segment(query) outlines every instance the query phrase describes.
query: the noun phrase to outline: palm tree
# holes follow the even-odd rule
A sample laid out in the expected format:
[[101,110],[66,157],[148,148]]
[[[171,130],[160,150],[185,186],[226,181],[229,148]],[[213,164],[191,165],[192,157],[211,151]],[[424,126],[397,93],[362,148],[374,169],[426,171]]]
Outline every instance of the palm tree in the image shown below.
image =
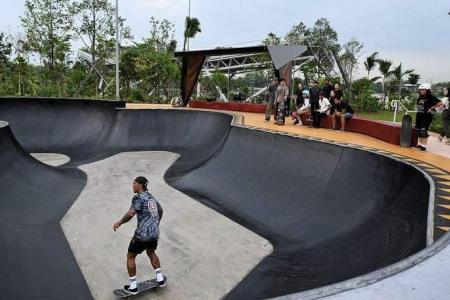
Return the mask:
[[414,69],[407,70],[403,72],[402,69],[402,63],[400,63],[392,72],[392,73],[395,77],[399,85],[399,95],[401,98],[401,89],[402,81],[403,77],[414,72]]
[[190,38],[194,38],[197,33],[201,32],[200,21],[196,18],[186,17],[186,27],[184,33],[184,42],[183,51],[186,51],[186,45],[189,45],[189,40]]
[[374,52],[368,57],[367,57],[365,62],[364,63],[365,66],[367,71],[368,71],[368,79],[370,79],[370,73],[373,69],[375,66],[377,62],[377,58],[378,52]]
[[419,74],[418,74],[413,73],[409,75],[408,82],[410,84],[415,85],[419,82],[420,78],[421,78]]
[[392,61],[379,59],[380,60],[377,60],[379,67],[379,69],[383,76],[383,101],[385,101],[386,97],[385,92],[386,80],[392,73],[392,71],[390,69],[392,65]]

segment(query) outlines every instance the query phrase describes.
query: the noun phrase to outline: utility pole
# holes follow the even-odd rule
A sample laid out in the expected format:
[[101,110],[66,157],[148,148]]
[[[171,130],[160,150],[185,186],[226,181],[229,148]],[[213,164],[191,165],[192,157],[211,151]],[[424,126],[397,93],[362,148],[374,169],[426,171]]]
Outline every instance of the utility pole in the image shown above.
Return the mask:
[[[191,0],[189,0],[188,16],[188,20],[190,21],[191,15]],[[187,37],[187,51],[189,51],[190,43],[190,39],[191,38]],[[186,25],[186,29],[187,29],[188,23],[187,21]]]
[[120,53],[119,46],[119,12],[118,14],[119,7],[118,0],[116,0],[116,12],[115,10],[116,16],[116,100],[120,100],[120,80],[119,75],[120,77],[119,70],[119,57]]

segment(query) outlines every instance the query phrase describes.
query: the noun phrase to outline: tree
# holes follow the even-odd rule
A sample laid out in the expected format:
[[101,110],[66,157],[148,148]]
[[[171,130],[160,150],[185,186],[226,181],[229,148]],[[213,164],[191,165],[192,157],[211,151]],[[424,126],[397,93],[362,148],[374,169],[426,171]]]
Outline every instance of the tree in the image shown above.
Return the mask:
[[11,75],[10,60],[10,56],[12,52],[12,45],[9,41],[5,34],[1,31],[0,36],[0,92],[2,94],[7,94],[10,89],[10,79]]
[[71,44],[73,24],[73,7],[70,0],[27,0],[25,3],[25,9],[24,16],[21,17],[21,22],[26,34],[27,41],[31,51],[37,53],[49,70],[53,70],[58,64],[63,64],[71,49]]
[[362,43],[355,39],[351,39],[349,42],[343,45],[343,54],[341,54],[339,58],[345,73],[347,74],[349,83],[351,85],[353,81],[353,75],[358,68],[358,61],[363,45]]
[[201,26],[200,22],[197,18],[193,17],[186,17],[186,21],[184,35],[184,42],[183,51],[186,51],[186,45],[189,49],[189,39],[193,38],[195,37],[197,33],[201,33]]
[[370,72],[375,68],[377,61],[378,52],[374,52],[369,56],[367,57],[365,62],[364,63],[366,69],[368,73],[368,74],[367,78],[370,79]]
[[[76,22],[75,31],[83,43],[85,47],[83,51],[87,52],[91,57],[90,65],[99,72],[94,72],[96,78],[94,83],[95,95],[98,95],[98,87],[103,73],[106,71],[106,61],[113,56],[115,44],[115,10],[108,0],[81,0],[74,5],[74,10],[77,21]],[[125,18],[119,18],[120,35],[122,40],[131,38],[130,28],[124,26]]]
[[120,72],[121,76],[120,78],[122,82],[122,86],[124,86],[124,98],[127,99],[129,98],[131,85],[134,81],[138,81],[138,72],[136,66],[136,62],[139,56],[139,49],[136,47],[130,47],[123,52],[120,59]]
[[375,112],[379,110],[380,106],[377,99],[374,97],[372,95],[374,87],[374,83],[371,79],[363,78],[353,82],[352,87],[355,97],[353,104],[360,112]]
[[392,65],[392,61],[379,59],[380,60],[377,60],[379,67],[379,69],[383,76],[383,101],[385,101],[386,97],[386,93],[385,95],[386,89],[386,81],[388,77],[392,74],[392,71],[390,69]]
[[168,88],[169,84],[180,77],[180,71],[178,66],[173,59],[173,43],[174,25],[166,20],[159,21],[153,18],[151,19],[151,30],[148,38],[144,39],[144,43],[136,45],[139,55],[134,60],[135,63],[133,67],[136,68],[138,76],[147,89],[147,93],[149,93],[153,90],[158,90],[161,86],[164,87],[167,97],[169,96],[169,92]]
[[286,34],[285,38],[286,42],[290,45],[302,45],[304,44],[304,40],[307,29],[306,25],[302,22],[298,24],[293,26],[290,31]]
[[9,42],[4,32],[0,32],[0,64],[6,64],[9,60],[9,56],[11,55],[12,51],[12,43]]
[[411,73],[408,78],[408,83],[414,85],[418,84],[419,81],[421,77],[419,74]]
[[160,21],[153,17],[151,17],[150,23],[151,27],[150,36],[149,38],[145,39],[145,42],[154,46],[157,51],[162,51],[175,52],[177,43],[174,37],[174,24],[165,19]]
[[267,36],[265,40],[262,43],[263,45],[268,46],[276,46],[281,45],[282,39],[274,33],[270,32]]
[[414,72],[414,70],[412,69],[403,71],[402,68],[402,64],[400,63],[392,72],[393,76],[394,75],[398,85],[398,91],[400,98],[401,96],[401,89],[403,77],[410,74]]
[[332,74],[336,65],[347,87],[351,88],[349,77],[341,61],[341,54],[340,56],[341,46],[338,41],[338,36],[336,31],[332,27],[326,18],[322,18],[317,20],[312,28],[307,28],[302,22],[294,26],[288,33],[285,38],[289,44],[303,45],[308,47],[315,60],[313,69],[317,70],[317,78],[321,77],[321,73],[328,78],[334,77]]

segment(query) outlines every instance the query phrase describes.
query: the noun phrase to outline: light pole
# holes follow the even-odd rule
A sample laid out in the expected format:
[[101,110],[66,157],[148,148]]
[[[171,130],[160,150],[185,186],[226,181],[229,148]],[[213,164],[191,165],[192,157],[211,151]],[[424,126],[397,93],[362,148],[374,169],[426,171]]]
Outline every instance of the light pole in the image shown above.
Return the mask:
[[120,100],[120,87],[119,68],[119,56],[120,52],[119,47],[119,14],[118,12],[119,8],[118,4],[118,0],[116,0],[116,12],[115,10],[116,16],[116,100]]
[[[188,16],[188,19],[190,23],[191,11],[191,0],[189,0]],[[189,51],[190,38],[188,36],[187,39],[187,51]],[[189,23],[187,21],[186,23],[186,30],[187,28],[187,27]]]

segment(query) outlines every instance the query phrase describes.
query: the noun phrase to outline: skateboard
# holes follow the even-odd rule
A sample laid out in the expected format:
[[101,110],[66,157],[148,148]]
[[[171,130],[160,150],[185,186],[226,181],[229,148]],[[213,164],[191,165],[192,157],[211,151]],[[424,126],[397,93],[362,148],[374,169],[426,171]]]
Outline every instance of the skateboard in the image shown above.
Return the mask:
[[279,102],[278,108],[276,121],[278,125],[284,125],[285,123],[285,104],[286,103],[282,102],[280,104]]
[[402,119],[401,127],[400,140],[400,145],[401,147],[405,147],[407,148],[411,146],[412,126],[412,117],[409,115],[404,115]]
[[[123,288],[114,290],[113,294],[121,298],[125,298],[126,299],[136,296],[145,291],[157,288],[159,285],[156,280],[157,279],[153,279],[149,280],[143,281],[137,284],[138,288],[138,293],[135,295],[129,293],[124,290]],[[164,279],[167,285],[167,278],[168,277],[164,276]]]

